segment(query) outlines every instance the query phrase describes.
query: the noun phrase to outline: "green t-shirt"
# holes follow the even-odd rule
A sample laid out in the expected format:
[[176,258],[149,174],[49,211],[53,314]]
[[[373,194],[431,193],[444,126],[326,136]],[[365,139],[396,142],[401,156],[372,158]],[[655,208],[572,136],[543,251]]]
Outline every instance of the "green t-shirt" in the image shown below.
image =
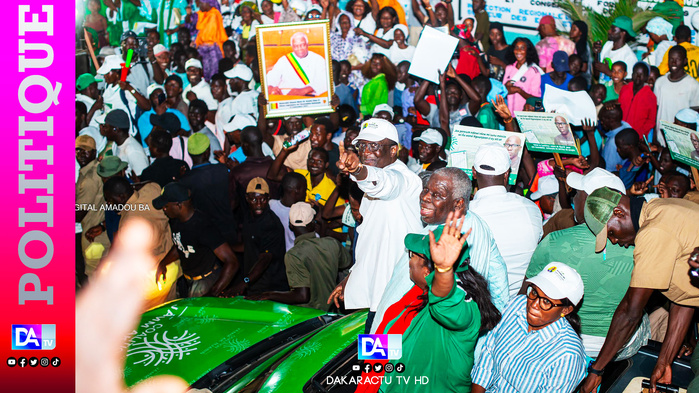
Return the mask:
[[284,259],[288,283],[291,288],[299,288],[306,287],[310,288],[310,301],[306,304],[299,304],[298,306],[308,307],[328,311],[329,307],[327,300],[337,283],[338,270],[346,268],[350,265],[351,259],[348,251],[335,239],[330,237],[316,238],[314,233],[308,233],[295,238],[294,245],[285,255]]
[[606,251],[600,254],[595,253],[595,237],[584,223],[573,227],[551,233],[541,241],[534,253],[526,273],[526,277],[531,278],[540,273],[547,264],[554,261],[564,263],[572,267],[581,275],[584,285],[584,295],[581,308],[578,313],[581,320],[581,330],[583,334],[599,337],[606,337],[614,312],[628,289],[633,268],[633,255],[634,247],[626,248],[612,244],[608,240]]
[[[379,391],[384,393],[389,392],[471,392],[471,371],[474,361],[474,353],[480,327],[480,313],[476,302],[471,299],[465,300],[467,294],[455,285],[446,297],[438,297],[429,292],[429,304],[416,315],[402,336],[402,356],[399,361],[405,364],[405,372],[400,376],[409,378],[410,384],[399,384],[394,372],[391,384],[383,383]],[[415,379],[426,375],[430,381],[424,385],[414,383]],[[428,287],[432,284],[434,273],[426,277]],[[406,312],[388,324],[386,330]]]
[[615,91],[613,81],[608,81],[603,84],[606,88],[606,97],[604,101],[604,102],[608,102],[614,100],[618,100],[619,96]]
[[498,122],[497,117],[493,109],[492,104],[488,103],[485,103],[478,112],[476,116],[477,120],[482,124],[484,129],[490,129],[499,130],[500,126]]

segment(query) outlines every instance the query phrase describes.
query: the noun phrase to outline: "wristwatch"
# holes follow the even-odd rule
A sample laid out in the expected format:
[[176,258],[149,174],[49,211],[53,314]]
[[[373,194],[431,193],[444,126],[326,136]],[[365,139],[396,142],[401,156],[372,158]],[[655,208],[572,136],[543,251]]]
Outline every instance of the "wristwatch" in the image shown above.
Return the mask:
[[593,361],[590,361],[587,370],[588,374],[592,374],[597,375],[601,377],[604,373],[604,368],[601,370],[594,369],[592,365],[593,365]]

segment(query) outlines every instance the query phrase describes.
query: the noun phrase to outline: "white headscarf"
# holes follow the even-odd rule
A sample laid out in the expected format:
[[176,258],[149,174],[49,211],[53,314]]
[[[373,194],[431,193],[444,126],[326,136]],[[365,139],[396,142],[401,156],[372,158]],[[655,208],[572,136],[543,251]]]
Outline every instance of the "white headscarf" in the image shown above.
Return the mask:
[[341,34],[340,21],[340,17],[344,15],[348,17],[350,22],[350,28],[347,36],[349,39],[350,35],[354,35],[355,21],[353,15],[349,12],[343,10],[335,17],[334,22],[334,29],[336,32]]

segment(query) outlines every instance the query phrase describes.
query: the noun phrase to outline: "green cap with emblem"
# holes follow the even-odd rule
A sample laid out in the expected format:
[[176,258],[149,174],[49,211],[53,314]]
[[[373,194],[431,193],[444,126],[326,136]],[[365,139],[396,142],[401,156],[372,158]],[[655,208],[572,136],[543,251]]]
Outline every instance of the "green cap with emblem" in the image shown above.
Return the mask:
[[[405,247],[410,251],[421,254],[430,259],[431,259],[430,248],[430,241],[429,234],[413,234],[407,234],[404,240]],[[462,252],[459,260],[455,267],[455,272],[462,272],[468,270],[470,256],[468,242],[465,242],[462,248]],[[444,225],[441,225],[433,231],[436,241],[439,241],[440,238],[444,229]]]
[[584,212],[585,221],[589,228],[596,236],[596,244],[595,248],[596,252],[601,252],[606,247],[607,237],[607,224],[613,214],[614,208],[616,208],[621,200],[622,194],[607,187],[603,187],[596,190],[589,195],[585,203]]

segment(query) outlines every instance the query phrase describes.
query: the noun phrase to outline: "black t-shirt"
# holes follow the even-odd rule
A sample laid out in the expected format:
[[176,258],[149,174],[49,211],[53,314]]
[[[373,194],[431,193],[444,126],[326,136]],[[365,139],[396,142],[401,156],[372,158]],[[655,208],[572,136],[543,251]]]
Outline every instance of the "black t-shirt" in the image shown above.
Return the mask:
[[192,277],[205,274],[212,270],[217,260],[214,250],[220,246],[225,242],[222,236],[214,227],[210,218],[204,213],[196,209],[193,216],[187,222],[181,222],[176,219],[170,220],[170,225],[174,244],[177,248],[181,264],[184,274]]
[[329,168],[332,173],[332,174],[336,176],[340,171],[337,167],[337,163],[339,160],[340,153],[338,145],[334,143],[332,143],[332,149],[328,151],[329,161]]
[[183,166],[186,168],[185,173],[190,170],[188,164],[184,161],[167,156],[168,157],[158,158],[149,166],[144,169],[140,177],[140,181],[152,181],[158,183],[161,187],[161,188],[171,182],[176,181],[181,177],[180,173]]
[[231,208],[231,201],[229,191],[229,179],[228,170],[226,165],[205,163],[194,167],[180,180],[180,184],[189,188],[192,192],[192,200],[195,208],[202,211],[212,218],[213,223],[225,240],[230,242],[234,240],[236,227],[235,220]]
[[243,224],[244,256],[243,271],[246,277],[257,261],[261,253],[268,252],[272,254],[273,258],[264,274],[249,288],[249,293],[258,293],[266,291],[283,291],[288,290],[284,261],[284,255],[286,250],[284,229],[279,219],[268,207],[263,214],[258,217],[253,217],[251,213],[246,214]]

